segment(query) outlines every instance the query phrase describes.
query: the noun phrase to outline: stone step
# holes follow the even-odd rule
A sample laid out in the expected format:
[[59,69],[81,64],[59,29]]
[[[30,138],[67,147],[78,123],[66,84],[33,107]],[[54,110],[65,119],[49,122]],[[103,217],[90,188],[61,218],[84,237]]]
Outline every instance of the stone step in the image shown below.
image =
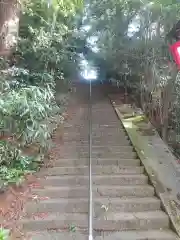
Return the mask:
[[[93,141],[97,141],[101,140],[105,138],[110,141],[114,140],[113,139],[118,141],[121,140],[129,140],[129,137],[126,136],[126,133],[118,134],[120,133],[116,134],[111,133],[111,135],[106,133],[104,133],[102,132],[95,136],[96,135],[92,135],[92,139]],[[73,135],[71,134],[70,134],[62,136],[63,141],[64,140],[67,140],[72,139],[73,141],[75,140],[88,141],[89,139],[89,133],[82,133],[78,134],[78,133]],[[97,129],[96,131],[98,131]]]
[[[98,120],[99,119],[101,119],[105,121],[109,120],[110,123],[112,123],[112,121],[117,121],[117,117],[113,109],[109,109],[111,108],[107,109],[106,108],[98,109],[94,108],[93,110],[92,108],[92,117],[93,117]],[[107,118],[101,118],[101,116],[105,117]]]
[[[123,125],[119,120],[115,123],[111,124],[107,121],[103,121],[103,118],[102,120],[98,122],[96,117],[95,119],[94,117],[94,121],[92,121],[92,126],[93,130],[100,128],[106,130],[108,130],[113,129],[111,130],[117,129],[121,130],[122,128],[123,130],[125,129]],[[83,119],[77,119],[77,121],[75,122],[71,121],[67,124],[64,124],[63,127],[69,131],[71,129],[73,131],[75,131],[79,129],[84,129],[82,130],[88,129],[87,126],[89,126],[89,116],[87,116]],[[84,128],[83,125],[80,124],[84,124]],[[75,125],[75,129],[74,127]]]
[[161,230],[156,230],[138,231],[124,231],[120,232],[110,233],[107,235],[106,233],[104,234],[102,233],[103,236],[96,237],[95,240],[180,240],[176,234],[170,230],[166,229],[159,229]]
[[[110,174],[123,174],[121,175],[128,174],[142,174],[144,171],[144,167],[138,167],[132,166],[134,167],[128,166],[124,166],[111,165],[107,166],[92,166],[92,173],[93,175]],[[84,175],[88,176],[89,172],[89,167],[87,166],[80,167],[82,166],[79,166],[75,167],[55,167],[43,169],[39,172],[38,171],[38,176],[45,176],[43,175],[50,176],[69,175]]]
[[[111,138],[113,135],[116,138],[122,136],[120,137],[128,138],[127,134],[126,134],[125,130],[121,129],[110,130],[106,130],[98,128],[94,129],[92,129],[91,133],[93,138],[101,137],[105,136],[109,138]],[[76,129],[76,131],[68,130],[70,131],[64,131],[63,137],[81,137],[79,136],[86,138],[84,137],[88,137],[89,131],[89,126],[86,127],[88,128],[80,129]]]
[[[113,127],[109,128],[111,127],[106,128],[108,127],[96,126],[98,127],[93,127],[92,129],[92,133],[112,133],[119,134],[126,133],[126,131],[123,127],[119,126]],[[84,130],[80,128],[82,131]]]
[[167,215],[162,211],[147,211],[149,212],[144,212],[124,213],[120,212],[106,214],[106,216],[100,217],[94,221],[93,230],[98,230],[102,229],[102,231],[111,231],[136,230],[160,229],[169,227],[169,219]]
[[[180,240],[175,233],[171,231],[166,229],[161,229],[163,230],[157,230],[137,231],[126,231],[111,233],[102,233],[103,236],[94,236],[94,240]],[[62,240],[87,240],[88,236],[84,234],[76,233],[78,232],[73,233],[49,231],[45,231],[47,232],[42,232],[30,233],[26,235],[32,240]]]
[[[113,176],[107,175],[102,175],[104,176],[97,175],[93,176],[92,181],[93,184],[98,185],[105,185],[109,184],[114,185],[143,185],[148,183],[148,177],[142,174],[138,174],[140,175],[111,175]],[[84,185],[88,186],[89,182],[89,177],[87,176],[48,176],[45,178],[39,179],[39,181],[40,185],[45,186],[66,186],[70,185],[75,186],[79,185],[84,186]]]
[[[105,159],[99,158],[101,159],[96,159],[92,158],[92,166],[99,166],[97,165],[106,166],[114,165],[119,166],[140,166],[140,160],[138,159],[125,159],[121,158],[115,159]],[[76,167],[79,166],[88,166],[89,162],[89,159],[87,158],[82,159],[82,158],[79,159],[75,158],[77,159],[62,158],[62,159],[54,161],[52,166],[59,167],[65,166],[63,167],[72,166]]]
[[[28,233],[26,234],[27,238],[27,239],[36,240],[86,240],[88,239],[88,235],[82,234],[75,232],[76,233],[70,232],[63,232],[51,231],[47,231],[45,232]],[[172,240],[174,240],[173,238]]]
[[[120,121],[119,120],[117,121],[112,121],[110,122],[106,120],[107,121],[99,121],[98,123],[97,119],[94,119],[94,122],[92,122],[92,127],[95,128],[99,128],[97,127],[108,129],[113,129],[115,128],[124,129],[124,127]],[[68,128],[70,129],[70,128],[74,129],[79,128],[83,128],[89,126],[89,117],[88,115],[83,119],[78,119],[77,122],[71,121],[70,121],[63,127]],[[83,123],[84,125],[84,126],[80,124]]]
[[104,115],[100,116],[96,116],[92,117],[92,120],[93,124],[97,124],[104,125],[111,123],[113,126],[113,122],[115,127],[116,126],[119,127],[120,125],[118,121],[119,120],[117,120],[114,118],[109,119],[109,117],[107,120],[107,115]]
[[[122,145],[126,145],[130,143],[130,140],[126,139],[123,136],[123,138],[119,136],[116,138],[112,138],[114,137],[110,138],[100,137],[95,139],[94,137],[92,140],[92,144],[96,145],[103,144],[103,145],[106,144],[112,145],[116,143]],[[88,137],[84,138],[70,137],[63,137],[63,142],[69,142],[73,141],[77,143],[80,142],[84,142],[82,143],[88,144],[89,142],[89,141]]]
[[[127,143],[111,142],[111,144],[106,142],[105,143],[99,142],[91,145],[94,147],[96,146],[99,147],[105,147],[107,146],[111,147],[109,146],[114,147],[127,147],[132,146],[131,142]],[[89,141],[72,141],[71,143],[67,142],[62,142],[62,146],[61,144],[62,147],[70,146],[74,147],[72,146],[83,147],[88,147],[89,145]]]
[[[93,137],[101,135],[100,136],[106,135],[107,136],[113,136],[116,135],[114,136],[124,135],[122,136],[126,135],[127,137],[126,131],[124,129],[120,128],[113,129],[99,128],[98,127],[93,129],[92,130],[92,135]],[[79,135],[86,136],[89,132],[89,128],[85,129],[85,128],[80,129],[78,128],[76,129],[69,129],[69,131],[64,131],[64,136],[74,136]]]
[[[152,186],[146,185],[118,186],[114,186],[108,185],[106,186],[102,186],[94,187],[93,185],[93,197],[118,197],[122,199],[127,198],[150,197],[154,196],[154,189]],[[87,188],[88,187],[79,187],[73,186],[73,188],[71,187],[46,187],[43,189],[35,189],[37,188],[32,189],[32,194],[39,196],[41,198],[46,199],[47,196],[54,199],[57,198],[84,198],[89,196],[89,192]]]
[[[93,224],[93,229],[96,231],[110,231],[141,230],[158,229],[169,228],[169,218],[164,212],[160,211],[149,211],[147,212],[125,213],[121,213],[117,212],[115,213],[107,213],[106,216],[102,216],[97,219],[94,219]],[[88,229],[88,215],[86,214],[70,213],[72,214],[57,214],[59,213],[53,214],[45,213],[43,214],[35,215],[31,218],[22,219],[19,224],[22,224],[24,230],[28,232],[31,231],[36,231],[53,230],[57,229],[62,230],[69,230],[72,225],[79,229]]]
[[[130,159],[137,158],[137,156],[136,152],[129,151],[125,152],[111,152],[107,151],[101,152],[94,152],[92,151],[91,153],[91,157],[94,158],[102,158],[107,159],[105,158],[112,159],[119,159],[117,158]],[[89,152],[79,152],[67,151],[69,152],[64,152],[60,153],[60,157],[63,158],[89,158]]]
[[[96,118],[92,119],[93,125],[94,128],[95,126],[98,127],[98,126],[103,127],[107,127],[107,124],[108,126],[110,122],[111,124],[110,126],[113,128],[118,127],[116,128],[120,127],[118,128],[123,128],[123,127],[120,122],[121,121],[116,121],[113,119],[107,119],[106,120],[107,116],[103,117],[102,119],[98,119],[98,117],[94,117]],[[88,126],[89,122],[88,119],[85,124],[87,124]]]
[[[114,152],[126,152],[133,151],[134,147],[129,145],[125,146],[110,146],[106,145],[108,146],[100,145],[102,146],[94,145],[92,147],[92,151],[95,152],[102,152],[107,151],[112,152],[116,151]],[[83,145],[85,146],[79,145],[71,145],[67,144],[69,145],[61,145],[59,149],[61,151],[59,152],[64,151],[69,151],[78,152],[85,151],[89,151],[89,145]]]
[[[143,198],[137,198],[133,199],[133,198],[128,199],[110,198],[106,198],[101,197],[101,198],[93,198],[94,216],[96,216],[97,217],[103,215],[107,212],[130,212],[147,211],[151,211],[160,210],[160,200],[155,197]],[[61,199],[63,198],[59,199],[52,199],[32,201],[27,203],[25,208],[27,215],[31,215],[35,213],[42,213],[44,212],[53,213],[59,212],[63,214],[66,213],[88,213],[88,210],[89,202],[87,198],[67,199],[68,198]]]
[[[97,129],[91,132],[93,140],[94,139],[95,139],[99,137],[116,138],[121,137],[127,139],[128,139],[128,137],[125,131],[108,131]],[[72,137],[76,138],[75,137],[79,138],[80,137],[84,138],[88,138],[89,133],[89,129],[88,128],[81,131],[82,130],[76,130],[76,132],[68,131],[70,132],[64,132],[63,137],[64,138],[71,137],[72,139]]]

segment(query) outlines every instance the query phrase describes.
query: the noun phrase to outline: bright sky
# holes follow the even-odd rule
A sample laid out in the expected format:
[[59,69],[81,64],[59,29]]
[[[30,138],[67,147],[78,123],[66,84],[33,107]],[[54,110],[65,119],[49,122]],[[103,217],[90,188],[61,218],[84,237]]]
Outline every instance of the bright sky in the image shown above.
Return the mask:
[[81,63],[80,63],[82,70],[81,75],[87,80],[93,80],[97,79],[97,73],[96,69],[89,65],[89,63],[82,57]]

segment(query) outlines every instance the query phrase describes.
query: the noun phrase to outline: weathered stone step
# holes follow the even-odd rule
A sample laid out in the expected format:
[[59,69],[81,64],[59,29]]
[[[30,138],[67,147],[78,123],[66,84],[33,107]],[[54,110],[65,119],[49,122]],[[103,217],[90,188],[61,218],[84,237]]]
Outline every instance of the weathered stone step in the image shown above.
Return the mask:
[[[102,121],[98,122],[97,121],[95,118],[93,122],[92,121],[92,126],[93,130],[100,128],[105,130],[109,130],[109,131],[111,130],[118,129],[122,130],[120,129],[125,129],[121,122],[120,121],[119,119],[116,123],[112,124],[108,124],[110,123],[106,121]],[[86,117],[87,118],[83,120],[79,120],[74,124],[72,121],[72,125],[70,122],[68,125],[66,124],[62,126],[68,131],[72,130],[72,132],[80,129],[84,131],[85,130],[89,128],[87,128],[89,125],[89,117],[90,116]],[[80,124],[84,124],[84,128],[83,125]],[[74,127],[75,125],[75,129]]]
[[[126,134],[126,130],[122,127],[111,128],[103,127],[99,126],[98,128],[98,125],[95,129],[93,126],[92,131],[92,135],[95,136],[101,134],[106,134],[111,136],[115,134],[115,135]],[[84,134],[84,137],[87,133],[88,135],[89,129],[87,125],[86,129],[84,126],[84,128],[78,127],[80,128],[71,128],[73,129],[69,128],[70,129],[65,128],[64,130],[64,134],[65,136],[68,135],[66,136],[72,135],[72,136],[77,134],[78,135]]]
[[[92,140],[92,144],[95,145],[103,146],[106,145],[110,145],[114,146],[112,145],[117,146],[115,145],[124,146],[129,146],[131,144],[130,141],[126,140],[123,141],[119,140],[113,140],[104,139],[96,141]],[[85,145],[89,145],[89,141],[80,140],[76,139],[78,140],[66,140],[65,139],[64,144],[68,144],[75,143],[78,145],[82,145],[81,144]]]
[[116,116],[112,118],[108,117],[107,119],[107,115],[101,119],[99,119],[99,116],[95,118],[94,119],[93,125],[97,126],[98,125],[107,127],[122,126],[118,120]]
[[169,230],[165,229],[160,229],[162,230],[156,230],[138,231],[126,231],[111,233],[107,235],[105,232],[104,236],[94,238],[96,239],[94,240],[180,240],[175,233]]
[[[110,165],[108,166],[92,166],[92,173],[93,175],[110,174],[142,174],[144,171],[144,167],[138,167],[132,166],[134,167],[128,166],[124,166]],[[44,169],[41,170],[38,174],[38,176],[50,176],[69,175],[84,175],[88,176],[89,172],[89,167],[87,166],[78,166],[76,167],[55,167]]]
[[[100,185],[111,185],[109,184],[116,185],[142,185],[147,184],[148,180],[148,177],[142,174],[138,174],[140,175],[115,175],[109,176],[111,175],[105,175],[101,176],[97,175],[93,176],[92,181],[93,184]],[[74,175],[76,176],[49,176],[43,179],[43,178],[39,180],[40,184],[47,186],[56,186],[79,185],[84,185],[88,186],[89,181],[89,177],[87,176],[78,176]]]
[[[162,230],[157,230],[137,231],[126,231],[111,233],[107,235],[109,236],[98,236],[94,237],[94,240],[179,240],[180,238],[178,238],[176,234],[169,230],[164,229]],[[81,240],[87,240],[88,238],[89,237],[84,234],[75,233],[71,233],[63,232],[65,233],[59,232],[51,232],[45,231],[47,232],[43,232],[31,233],[27,235],[32,238],[30,239],[33,240]]]
[[124,128],[120,127],[116,127],[112,128],[111,126],[111,128],[103,127],[99,126],[101,127],[92,128],[92,132],[94,133],[98,132],[96,133],[114,133],[119,134],[126,133],[126,130]]
[[[92,159],[92,166],[96,166],[100,165],[105,166],[113,165],[122,166],[140,166],[140,160],[138,159],[125,159],[121,158],[115,159],[105,159],[99,158],[101,159],[93,158]],[[53,162],[53,166],[60,167],[65,166],[63,167],[72,166],[76,167],[81,166],[88,166],[89,160],[90,159],[86,158],[82,159],[83,158],[77,159],[78,158],[74,159],[64,158],[62,159],[60,159]]]
[[[123,144],[129,144],[130,142],[131,141],[126,138],[120,136],[116,137],[105,137],[101,136],[103,137],[92,138],[92,143],[95,144],[103,143],[104,144],[112,144],[118,142],[116,143]],[[89,141],[88,137],[80,138],[79,138],[76,136],[72,137],[63,137],[63,141],[66,142],[73,141],[77,142],[82,141],[85,143],[88,143]]]
[[[45,231],[47,232],[43,232],[29,233],[27,235],[27,239],[36,240],[86,240],[88,239],[88,235],[82,234],[75,232],[76,233],[70,232],[65,232],[49,231]],[[173,238],[172,240],[174,240]]]
[[[99,128],[97,127],[96,129],[92,129],[92,133],[91,131],[93,137],[105,135],[110,136],[108,137],[114,136],[116,137],[122,135],[122,136],[126,136],[127,138],[126,132],[125,130],[120,128],[114,129],[109,129]],[[74,129],[76,130],[71,129],[71,131],[69,128],[69,131],[64,131],[64,137],[69,136],[84,136],[84,137],[88,135],[89,131],[88,125],[87,128],[79,129]]]
[[[99,146],[97,145],[93,145],[92,147],[92,151],[95,152],[101,152],[105,151],[114,152],[112,151],[118,152],[122,152],[133,151],[134,147],[129,145],[125,146],[107,146],[109,145],[105,146],[103,145]],[[89,149],[89,145],[83,145],[85,146],[79,145],[71,145],[67,144],[69,145],[60,145],[62,146],[58,149],[60,149],[60,153],[63,150],[67,151],[71,151],[70,150],[75,152],[88,151]]]
[[[114,131],[108,130],[109,131],[102,129],[104,130],[97,129],[93,131],[92,132],[92,136],[93,138],[98,137],[110,137],[114,136],[116,137],[120,136],[123,137],[128,138],[125,131],[112,130]],[[70,131],[68,132],[64,132],[63,136],[66,137],[80,137],[80,136],[84,137],[88,137],[89,131],[88,133],[88,129],[84,131],[78,131],[74,132]]]
[[[105,129],[124,129],[124,128],[120,121],[116,122],[114,124],[104,123],[92,123],[92,128],[93,130],[97,130],[98,128]],[[81,125],[79,121],[78,124],[74,124],[71,126],[74,130],[74,128],[79,129],[77,128],[82,129],[86,129],[84,128],[88,129],[89,124],[88,120],[85,124],[85,122],[82,123],[85,125]]]
[[[103,127],[110,127],[119,126],[121,127],[122,125],[120,121],[119,120],[117,121],[116,119],[116,121],[113,119],[114,120],[110,122],[106,120],[108,119],[104,119],[106,121],[102,122],[96,122],[98,123],[93,122],[92,125],[95,127],[99,126],[99,125]],[[75,126],[77,126],[75,125],[79,126],[79,122],[82,122],[83,120],[80,118],[79,117],[78,121],[74,122],[76,121],[73,122],[74,121],[68,121],[68,125],[70,125],[72,123],[74,127]],[[86,116],[83,118],[88,121],[84,121],[85,122],[83,123],[88,125],[89,121],[88,122],[89,116],[87,113]],[[75,117],[77,114],[78,113],[75,113]],[[64,126],[67,126],[67,122],[66,125]],[[71,120],[73,120],[72,117]],[[107,116],[105,117],[107,118]]]
[[[115,147],[125,147],[132,146],[131,141],[130,143],[126,143],[112,142],[111,144],[107,143],[103,143],[99,142],[95,144],[93,142],[92,146],[94,147],[98,146],[96,147],[104,147],[108,146]],[[62,146],[61,144],[62,147],[70,146],[87,147],[89,146],[89,141],[72,141],[71,143],[67,142],[62,142]]]
[[105,137],[111,138],[114,137],[115,139],[121,137],[121,138],[125,138],[127,139],[129,138],[126,134],[125,132],[108,132],[96,130],[96,133],[92,134],[92,137],[93,139]]
[[113,109],[107,109],[109,108],[101,109],[95,108],[93,109],[92,107],[92,118],[96,119],[100,118],[100,119],[104,120],[104,119],[100,117],[106,117],[106,119],[108,115],[108,119],[115,121],[116,121],[116,117],[117,118],[115,114],[114,116],[114,112]]
[[110,231],[114,231],[133,230],[158,229],[165,228],[169,227],[169,219],[167,215],[162,211],[148,211],[150,212],[146,212],[126,213],[117,213],[119,212],[106,214],[106,218],[105,216],[99,218],[94,221],[93,229],[95,230]]
[[79,229],[88,229],[88,215],[86,214],[70,213],[72,214],[51,213],[47,213],[47,212],[43,214],[37,214],[30,218],[25,218],[20,221],[20,224],[22,224],[24,230],[29,232],[30,231],[35,231],[54,230],[65,230],[69,231],[72,225]]
[[[123,152],[113,152],[105,151],[97,152],[92,151],[91,154],[92,158],[102,158],[107,159],[105,158],[112,159],[119,159],[117,158],[130,159],[137,158],[137,156],[136,152],[131,151]],[[64,152],[60,153],[60,157],[63,158],[89,158],[89,152],[81,151],[83,152],[76,152],[71,151],[67,152]]]
[[106,113],[106,115],[104,114],[101,116],[96,116],[92,117],[92,121],[94,125],[95,124],[105,125],[109,123],[110,123],[115,126],[116,123],[116,126],[120,126],[119,122],[113,117],[114,118],[109,118],[109,115],[108,117]]
[[[147,211],[151,211],[160,210],[160,200],[154,197],[144,198],[127,199],[111,198],[106,198],[100,197],[102,198],[94,198],[93,200],[94,212],[95,216],[100,216],[106,212],[106,211],[103,207],[104,205],[108,212],[118,212],[116,211],[123,212],[130,212]],[[54,212],[59,212],[63,214],[66,213],[88,213],[88,199],[86,198],[69,199],[65,198],[64,199],[60,198],[62,199],[56,199],[38,200],[37,202],[33,201],[27,203],[26,206],[26,211],[27,215],[31,215],[35,213],[39,213],[46,212],[50,213]]]
[[[154,194],[154,189],[153,187],[149,185],[145,185],[123,186],[114,186],[108,185],[106,186],[99,186],[97,187],[93,186],[93,197],[118,197],[122,199],[126,198],[147,197],[152,197]],[[89,193],[87,187],[79,187],[73,186],[73,188],[71,187],[46,187],[43,189],[35,189],[37,188],[32,189],[32,193],[36,196],[36,195],[43,198],[43,199],[47,197],[48,196],[53,199],[58,198],[84,198],[89,196]]]
[[[120,133],[116,134],[110,133],[112,134],[105,133],[101,132],[103,133],[99,133],[98,135],[94,135],[94,137],[92,134],[92,139],[93,141],[97,141],[103,139],[103,138],[107,138],[112,141],[114,138],[114,140],[118,140],[119,141],[120,139],[126,141],[124,140],[129,140],[129,139],[126,135],[126,133],[118,134]],[[89,133],[82,133],[80,134],[75,134],[73,135],[71,134],[63,136],[63,140],[67,140],[72,139],[73,141],[75,140],[88,141],[89,139]],[[112,136],[113,135],[115,136]]]
[[[93,224],[93,229],[97,231],[109,231],[142,230],[168,228],[169,226],[169,218],[164,212],[160,211],[151,211],[149,212],[123,213],[107,213],[106,216],[102,216],[97,219],[94,219]],[[88,225],[88,214],[80,214],[76,213],[72,214],[47,214],[49,213],[42,215],[33,216],[33,218],[21,219],[20,223],[26,231],[41,231],[55,229],[69,230],[72,225],[76,226],[77,229],[87,229]]]

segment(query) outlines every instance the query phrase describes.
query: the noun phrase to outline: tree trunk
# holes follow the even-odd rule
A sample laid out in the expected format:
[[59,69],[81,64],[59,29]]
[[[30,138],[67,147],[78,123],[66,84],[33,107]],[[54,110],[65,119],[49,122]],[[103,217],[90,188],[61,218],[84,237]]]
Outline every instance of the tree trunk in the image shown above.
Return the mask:
[[9,55],[12,48],[16,43],[17,38],[18,34],[19,21],[20,5],[17,0],[0,0],[0,56],[7,56]]
[[162,134],[162,138],[166,143],[168,139],[168,135],[169,117],[169,110],[170,104],[173,98],[173,90],[177,74],[177,69],[176,65],[172,63],[171,68],[171,79],[169,79],[167,85],[165,87],[163,94],[163,100],[162,117],[162,128],[161,132]]

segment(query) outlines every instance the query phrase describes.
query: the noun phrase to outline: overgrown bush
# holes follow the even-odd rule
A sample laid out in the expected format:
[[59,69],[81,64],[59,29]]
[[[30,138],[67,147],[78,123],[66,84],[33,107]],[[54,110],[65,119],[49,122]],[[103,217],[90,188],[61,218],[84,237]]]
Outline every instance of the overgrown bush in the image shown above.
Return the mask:
[[[22,5],[20,22],[19,27],[19,39],[8,60],[0,59],[0,128],[0,179],[7,183],[14,182],[19,183],[23,179],[23,175],[28,172],[34,170],[37,166],[37,158],[49,148],[52,131],[51,123],[57,114],[60,122],[64,121],[61,115],[63,111],[63,103],[58,95],[64,85],[68,85],[71,74],[76,72],[76,62],[78,55],[75,50],[75,46],[71,46],[74,30],[76,30],[77,20],[76,14],[82,10],[82,0],[62,1],[54,1],[49,5],[47,1],[37,0],[26,0]],[[39,149],[37,156],[27,156],[24,152],[25,147],[33,146],[37,145]]]

